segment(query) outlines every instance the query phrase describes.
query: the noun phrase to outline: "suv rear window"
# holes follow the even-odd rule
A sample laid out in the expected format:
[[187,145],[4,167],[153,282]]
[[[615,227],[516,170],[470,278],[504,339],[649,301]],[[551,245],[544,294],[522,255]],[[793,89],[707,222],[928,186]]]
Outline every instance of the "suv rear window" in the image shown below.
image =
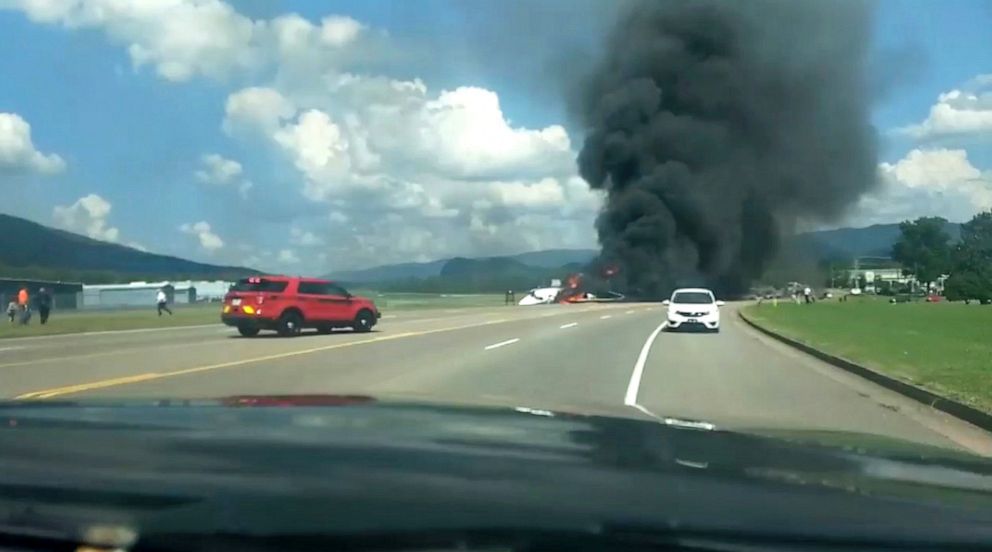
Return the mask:
[[242,279],[237,282],[231,287],[230,291],[237,292],[282,292],[286,289],[288,282],[284,281],[273,281],[264,279],[252,278]]

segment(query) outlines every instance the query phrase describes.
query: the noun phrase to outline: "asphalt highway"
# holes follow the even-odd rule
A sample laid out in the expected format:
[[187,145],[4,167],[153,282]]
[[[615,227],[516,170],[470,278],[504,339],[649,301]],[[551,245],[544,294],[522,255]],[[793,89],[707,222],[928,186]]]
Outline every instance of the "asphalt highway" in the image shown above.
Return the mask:
[[519,407],[664,420],[670,418],[708,422],[717,427],[781,433],[797,429],[864,432],[992,455],[992,438],[981,430],[837,369],[762,336],[738,320],[735,303],[723,308],[720,334],[669,333],[660,330],[665,314],[660,304],[596,304],[387,312],[373,333],[336,332],[330,335],[305,334],[292,340],[268,335],[243,339],[231,328],[212,326],[13,339],[0,341],[0,396],[10,399],[43,400],[98,398],[209,398],[249,394],[364,394],[378,397]]

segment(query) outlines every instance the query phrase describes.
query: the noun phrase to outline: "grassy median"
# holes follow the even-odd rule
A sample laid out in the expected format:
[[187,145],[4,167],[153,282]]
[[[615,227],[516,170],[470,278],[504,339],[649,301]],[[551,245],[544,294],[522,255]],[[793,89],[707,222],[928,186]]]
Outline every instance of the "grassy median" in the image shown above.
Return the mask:
[[918,303],[890,304],[884,301],[866,298],[846,302],[824,301],[811,305],[780,303],[777,307],[769,303],[745,307],[744,314],[761,325],[818,348],[992,413],[992,307],[986,306],[942,303]]
[[[173,316],[165,315],[158,317],[154,305],[144,309],[89,311],[53,311],[49,323],[43,326],[39,322],[38,313],[34,312],[29,326],[8,323],[4,320],[0,321],[0,338],[63,334],[85,332],[187,326],[207,324],[220,324],[220,302],[190,305],[172,305]],[[357,290],[356,294],[372,298],[383,312],[436,308],[443,309],[496,306],[503,306],[504,298],[500,294],[464,294],[381,293]]]
[[164,314],[159,318],[154,305],[146,309],[138,309],[95,311],[53,311],[47,325],[41,326],[38,313],[34,312],[29,325],[8,324],[6,319],[0,325],[0,338],[76,333],[94,331],[104,331],[197,325],[215,323],[219,323],[220,303],[211,304],[181,305],[171,305],[174,315]]
[[[439,309],[448,309],[474,307],[490,307],[503,306],[505,301],[504,295],[498,294],[449,294],[386,292],[363,291],[359,290],[353,293],[368,297],[374,300],[380,310],[384,312],[394,310]],[[524,295],[518,292],[514,299],[519,300]]]

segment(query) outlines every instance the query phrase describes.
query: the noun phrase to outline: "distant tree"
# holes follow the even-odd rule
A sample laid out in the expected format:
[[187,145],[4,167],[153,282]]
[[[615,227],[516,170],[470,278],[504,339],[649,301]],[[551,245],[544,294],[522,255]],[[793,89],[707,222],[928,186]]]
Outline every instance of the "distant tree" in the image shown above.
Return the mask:
[[984,304],[992,303],[992,210],[977,215],[961,226],[961,241],[955,248],[953,254],[954,265],[950,276],[945,284],[945,293],[950,300],[978,300]]
[[892,248],[892,257],[903,265],[903,274],[916,276],[917,281],[925,285],[937,280],[940,275],[948,273],[951,266],[951,254],[950,237],[945,230],[947,220],[940,217],[922,217],[912,221],[905,221],[900,224],[901,235]]

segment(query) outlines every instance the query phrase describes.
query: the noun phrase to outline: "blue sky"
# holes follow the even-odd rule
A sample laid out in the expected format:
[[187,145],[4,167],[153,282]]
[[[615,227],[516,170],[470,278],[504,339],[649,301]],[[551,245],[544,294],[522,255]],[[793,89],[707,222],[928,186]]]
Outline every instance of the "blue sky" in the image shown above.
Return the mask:
[[[491,255],[554,247],[596,247],[592,222],[599,202],[575,174],[573,159],[582,139],[568,122],[559,78],[580,68],[565,62],[593,55],[612,17],[604,3],[587,0],[565,2],[343,1],[335,2],[190,0],[159,8],[155,2],[136,3],[131,9],[95,10],[103,1],[55,3],[55,8],[30,0],[0,0],[0,76],[0,183],[0,211],[104,239],[209,262],[248,264],[270,270],[315,273],[385,262],[425,260],[452,255]],[[878,83],[873,118],[881,136],[880,190],[854,208],[845,224],[885,222],[923,214],[940,214],[959,221],[992,203],[992,76],[991,7],[984,0],[882,0],[877,3],[873,63]],[[495,151],[479,136],[499,137]]]
[[[891,90],[877,103],[874,120],[880,130],[896,128],[918,123],[931,108],[939,94],[955,87],[978,75],[992,73],[992,43],[988,31],[992,23],[992,4],[983,0],[899,0],[879,2],[876,20],[876,57],[882,65],[891,60],[897,62]],[[992,150],[985,148],[974,152],[983,155],[987,167],[992,161]],[[899,150],[907,145],[905,141],[894,140],[892,146],[895,156],[903,152]]]

